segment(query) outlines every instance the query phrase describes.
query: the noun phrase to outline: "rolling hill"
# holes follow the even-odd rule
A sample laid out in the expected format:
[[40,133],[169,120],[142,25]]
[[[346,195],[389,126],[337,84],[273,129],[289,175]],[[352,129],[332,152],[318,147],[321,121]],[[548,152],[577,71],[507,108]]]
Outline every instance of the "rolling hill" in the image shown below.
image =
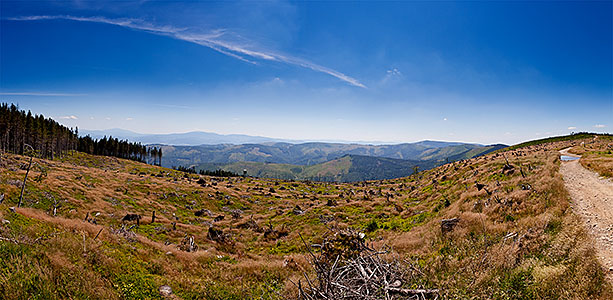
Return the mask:
[[412,173],[415,166],[422,170],[429,169],[447,162],[467,159],[488,153],[507,146],[498,144],[486,146],[474,144],[425,140],[420,142],[388,145],[375,145],[355,143],[340,143],[285,141],[271,138],[243,135],[223,135],[205,132],[193,132],[173,134],[143,134],[121,129],[111,129],[102,131],[82,130],[80,135],[89,135],[95,138],[111,136],[163,148],[162,167],[193,167],[199,170],[212,170],[221,169],[242,174],[246,168],[251,176],[293,180],[314,180],[347,182],[352,181],[388,179],[406,176]]
[[[413,144],[390,145],[380,146],[348,144],[331,144],[323,143],[293,144],[278,143],[270,145],[223,145],[190,147],[180,146],[163,146],[164,156],[163,165],[193,167],[198,170],[212,170],[221,169],[241,174],[246,170],[249,176],[294,180],[338,181],[344,182],[398,178],[412,174],[415,166],[423,171],[453,161],[473,158],[503,148],[504,145],[483,146],[467,144],[453,144],[445,146],[445,142],[431,142],[427,141]],[[413,157],[417,159],[401,159],[396,157]]]
[[218,163],[225,164],[248,161],[254,162],[303,165],[312,165],[336,159],[348,154],[355,155],[391,158],[405,160],[431,160],[440,161],[464,159],[484,154],[505,147],[505,145],[495,145],[485,146],[474,144],[465,144],[451,143],[446,145],[436,141],[437,147],[429,142],[417,142],[419,143],[388,145],[372,145],[329,143],[304,143],[300,144],[278,143],[267,144],[217,145],[183,146],[161,146],[164,154],[163,165],[167,167],[176,166],[190,166],[205,163]]
[[243,170],[247,170],[247,175],[256,177],[281,179],[288,180],[304,180],[325,181],[348,182],[370,180],[390,179],[407,176],[413,173],[416,166],[421,170],[433,168],[436,163],[435,161],[422,161],[404,160],[381,157],[377,157],[347,154],[339,158],[313,165],[302,165],[282,164],[255,162],[238,162],[227,164],[201,164],[196,167],[197,170],[215,170],[220,169],[233,172],[238,174],[242,174]]

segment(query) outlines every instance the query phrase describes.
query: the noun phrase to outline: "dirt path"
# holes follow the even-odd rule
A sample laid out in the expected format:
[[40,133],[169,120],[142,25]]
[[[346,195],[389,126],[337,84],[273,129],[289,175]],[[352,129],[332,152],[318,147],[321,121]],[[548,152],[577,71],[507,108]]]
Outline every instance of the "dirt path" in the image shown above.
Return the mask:
[[[583,217],[590,232],[594,236],[596,243],[597,254],[602,263],[609,271],[607,276],[609,280],[613,280],[613,182],[607,179],[601,177],[596,173],[586,169],[579,163],[579,160],[562,161],[560,168],[560,172],[564,178],[565,186],[572,198],[574,211]],[[559,151],[563,155],[578,157],[580,156],[568,153],[569,148]]]

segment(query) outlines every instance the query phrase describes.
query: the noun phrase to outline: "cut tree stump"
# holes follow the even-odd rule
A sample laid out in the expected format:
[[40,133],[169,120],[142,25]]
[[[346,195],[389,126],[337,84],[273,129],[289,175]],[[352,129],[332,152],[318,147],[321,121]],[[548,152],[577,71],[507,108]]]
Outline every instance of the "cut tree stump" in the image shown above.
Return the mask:
[[452,231],[459,221],[461,219],[457,218],[454,218],[450,219],[443,219],[441,222],[441,232],[444,234],[448,232]]

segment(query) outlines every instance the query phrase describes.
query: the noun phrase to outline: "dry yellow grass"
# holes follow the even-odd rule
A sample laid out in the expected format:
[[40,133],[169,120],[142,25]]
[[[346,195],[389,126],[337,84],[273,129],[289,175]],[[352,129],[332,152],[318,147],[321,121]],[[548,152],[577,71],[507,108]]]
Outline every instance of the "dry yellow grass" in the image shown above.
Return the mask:
[[574,147],[569,151],[572,153],[582,155],[580,162],[584,167],[592,170],[598,173],[602,176],[610,178],[613,178],[613,137],[607,136],[601,136],[597,138],[589,140],[585,140],[580,144]]
[[[516,298],[565,299],[611,299],[611,286],[604,279],[604,271],[595,258],[589,237],[569,208],[568,196],[558,173],[559,162],[557,150],[574,145],[579,146],[579,140],[532,146],[449,164],[406,178],[350,184],[298,182],[247,178],[221,178],[203,177],[205,185],[197,184],[198,176],[113,158],[90,156],[76,153],[59,161],[35,160],[41,168],[33,170],[26,189],[25,207],[12,214],[7,208],[17,202],[19,181],[26,172],[20,168],[26,158],[3,153],[0,163],[0,191],[6,195],[5,203],[0,206],[0,217],[11,222],[0,226],[0,236],[13,239],[18,243],[0,242],[0,269],[14,270],[10,273],[0,271],[0,291],[10,291],[8,298],[18,299],[35,292],[42,298],[156,298],[158,286],[169,284],[178,296],[185,299],[272,299],[296,296],[296,290],[288,279],[298,280],[303,271],[310,271],[298,233],[310,242],[318,242],[329,227],[352,227],[364,230],[375,247],[391,245],[395,256],[410,264],[406,287],[437,287],[446,298],[511,299]],[[143,214],[140,226],[126,225],[128,236],[117,231],[122,225],[121,218],[127,213]],[[441,234],[440,219],[457,217],[461,220],[452,232]],[[178,247],[186,236],[193,236],[200,249],[196,252],[184,252]],[[212,241],[207,234],[211,225],[229,235],[228,242]],[[50,292],[68,280],[63,293],[55,295]],[[57,216],[52,216],[54,198],[60,205]],[[263,233],[272,228],[276,233],[287,232],[287,237]],[[203,209],[212,212],[196,218],[194,212]],[[84,221],[86,215],[96,219],[96,224]],[[502,171],[507,159],[513,170]],[[603,144],[594,145],[593,151],[600,151]],[[215,222],[214,218],[224,214],[224,220]],[[157,221],[151,224],[153,210]],[[478,191],[476,183],[486,185]],[[60,275],[68,271],[75,276]]]

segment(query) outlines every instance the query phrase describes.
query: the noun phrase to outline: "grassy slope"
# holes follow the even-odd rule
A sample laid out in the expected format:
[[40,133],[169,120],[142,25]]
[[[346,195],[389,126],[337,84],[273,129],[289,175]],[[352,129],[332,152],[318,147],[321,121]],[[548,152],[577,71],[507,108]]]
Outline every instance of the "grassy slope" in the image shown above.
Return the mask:
[[582,144],[573,147],[570,152],[582,155],[580,162],[584,167],[599,173],[603,177],[613,178],[613,136],[600,136],[595,139],[587,140]]
[[542,145],[542,144],[558,142],[569,142],[583,140],[588,141],[592,139],[595,135],[598,135],[602,137],[611,137],[611,135],[595,134],[582,132],[583,133],[578,133],[570,135],[551,137],[535,140],[530,141],[511,146],[504,150],[512,150],[530,146]]
[[[583,226],[569,208],[568,198],[557,170],[559,165],[557,150],[570,146],[577,141],[562,141],[509,151],[504,154],[515,167],[513,174],[500,172],[505,161],[499,153],[450,164],[406,178],[350,184],[315,183],[235,178],[229,179],[205,177],[205,187],[195,183],[197,178],[170,170],[122,160],[76,154],[59,161],[34,160],[42,167],[33,169],[26,191],[25,207],[12,214],[8,208],[17,202],[20,182],[26,172],[20,168],[27,158],[5,154],[0,161],[0,190],[7,197],[0,207],[0,218],[7,221],[0,228],[0,285],[0,293],[10,299],[32,298],[47,299],[80,298],[109,299],[159,298],[157,288],[164,283],[170,285],[178,296],[185,299],[242,299],[246,297],[268,299],[296,295],[288,279],[296,281],[304,270],[308,270],[297,233],[316,243],[328,226],[366,228],[375,246],[391,245],[396,255],[412,265],[405,287],[438,287],[447,298],[482,298],[505,299],[529,298],[558,299],[590,298],[610,299],[612,295]],[[127,212],[145,214],[142,224],[127,234],[115,231],[120,227],[120,218]],[[276,239],[240,225],[250,220],[261,226],[289,232],[288,236]],[[229,242],[222,243],[209,240],[206,233],[210,225],[232,235]],[[442,235],[439,228],[441,218],[459,217],[461,221],[451,233]],[[196,252],[185,252],[177,248],[186,235],[193,236],[200,249]],[[56,217],[49,216],[54,198],[62,203]],[[195,217],[193,211],[204,208],[213,212],[213,216]],[[96,225],[83,221],[84,215],[98,213]],[[485,184],[492,195],[475,189],[475,181]],[[236,220],[227,212],[238,208],[243,212]],[[296,205],[306,212],[298,215],[291,212]],[[156,223],[149,224],[152,210],[157,216]],[[211,220],[218,215],[226,215],[220,223]],[[171,222],[178,222],[175,231]],[[526,177],[519,173],[520,165]],[[100,228],[103,232],[94,240]]]
[[[429,149],[420,154],[418,158],[422,160],[443,160],[449,157],[461,155],[460,156],[472,150],[476,151],[476,152],[480,151],[483,147],[476,148],[471,145],[455,145],[457,146],[452,146],[440,148]],[[470,158],[469,156],[464,158]]]
[[496,144],[494,145],[490,145],[478,148],[472,149],[462,153],[450,156],[449,159],[450,161],[454,161],[473,158],[474,157],[476,157],[490,153],[497,150],[505,148],[507,146],[500,144]]
[[351,161],[351,165],[348,171],[341,179],[347,182],[358,181],[366,179],[390,179],[394,178],[405,177],[412,174],[416,165],[421,170],[435,167],[433,162],[412,161],[406,160],[401,160],[386,158],[353,155],[349,157]]

